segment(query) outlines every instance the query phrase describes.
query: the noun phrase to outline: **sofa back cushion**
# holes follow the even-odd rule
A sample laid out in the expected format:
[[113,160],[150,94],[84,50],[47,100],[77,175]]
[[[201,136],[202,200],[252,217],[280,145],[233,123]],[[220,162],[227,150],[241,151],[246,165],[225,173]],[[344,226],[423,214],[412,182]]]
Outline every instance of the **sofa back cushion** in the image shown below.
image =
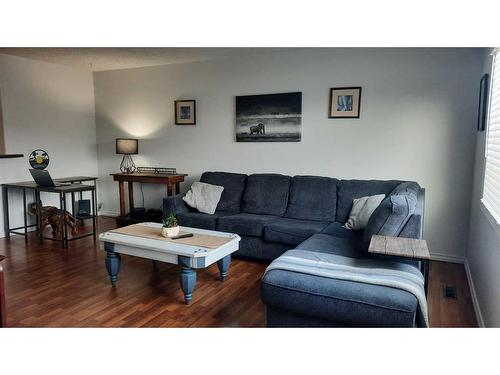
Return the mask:
[[337,184],[338,180],[334,178],[311,176],[294,176],[291,181],[290,195],[285,217],[297,219],[324,221],[335,221],[337,196],[336,198]]
[[204,172],[200,179],[201,182],[224,187],[221,197],[217,206],[216,212],[239,213],[240,209],[241,201],[245,187],[247,175],[243,174],[220,172]]
[[246,213],[283,216],[286,210],[290,187],[290,183],[291,177],[277,174],[253,174],[248,176],[245,190],[243,196],[242,211]]
[[343,224],[348,220],[354,199],[373,195],[384,194],[387,196],[392,192],[395,187],[401,183],[401,181],[391,180],[386,181],[376,180],[342,180],[338,181],[337,200],[336,221]]
[[367,250],[373,234],[389,236],[399,236],[404,227],[415,211],[417,203],[417,195],[414,191],[414,186],[407,185],[393,191],[389,196],[385,198],[373,213],[370,218],[363,234],[363,247]]

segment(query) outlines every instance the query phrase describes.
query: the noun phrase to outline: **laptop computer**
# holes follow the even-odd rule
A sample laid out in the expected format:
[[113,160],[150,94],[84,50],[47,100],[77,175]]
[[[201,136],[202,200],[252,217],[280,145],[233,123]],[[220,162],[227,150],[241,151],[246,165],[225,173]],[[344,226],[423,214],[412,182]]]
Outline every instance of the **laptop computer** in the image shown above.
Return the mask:
[[49,187],[55,187],[67,185],[68,184],[59,183],[55,183],[51,177],[48,171],[44,170],[30,169],[29,170],[36,184],[40,186]]

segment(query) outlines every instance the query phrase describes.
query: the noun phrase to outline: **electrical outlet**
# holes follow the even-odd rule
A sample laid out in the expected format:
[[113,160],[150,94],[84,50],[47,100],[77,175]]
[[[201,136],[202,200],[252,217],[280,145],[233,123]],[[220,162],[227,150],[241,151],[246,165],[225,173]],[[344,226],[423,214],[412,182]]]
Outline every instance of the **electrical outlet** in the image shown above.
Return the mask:
[[445,285],[443,289],[443,294],[444,298],[453,299],[457,299],[457,294],[456,287],[447,285]]
[[98,209],[99,211],[102,210],[103,204],[102,203],[98,203]]

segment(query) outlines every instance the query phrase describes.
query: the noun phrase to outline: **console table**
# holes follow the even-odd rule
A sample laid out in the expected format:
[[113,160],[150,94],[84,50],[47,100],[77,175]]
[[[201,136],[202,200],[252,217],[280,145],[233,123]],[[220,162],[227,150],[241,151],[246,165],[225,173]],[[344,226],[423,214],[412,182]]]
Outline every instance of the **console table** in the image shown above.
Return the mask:
[[128,193],[129,209],[131,212],[134,208],[134,196],[133,183],[136,182],[154,184],[162,184],[167,186],[167,195],[172,197],[175,186],[175,194],[180,194],[180,184],[188,174],[173,174],[151,173],[112,173],[113,180],[119,182],[120,212],[120,218],[125,218],[126,216],[125,190],[124,183],[128,182]]
[[6,304],[5,299],[4,282],[3,273],[2,262],[5,258],[5,256],[1,255],[0,256],[0,328],[5,327],[7,326],[6,319]]

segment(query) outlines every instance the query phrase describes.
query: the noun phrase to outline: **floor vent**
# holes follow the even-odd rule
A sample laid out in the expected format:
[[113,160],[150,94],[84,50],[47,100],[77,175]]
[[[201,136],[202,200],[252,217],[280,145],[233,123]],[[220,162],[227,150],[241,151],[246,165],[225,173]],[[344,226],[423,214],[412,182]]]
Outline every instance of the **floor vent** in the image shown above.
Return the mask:
[[443,290],[443,294],[444,298],[453,299],[457,299],[457,296],[456,287],[452,286],[445,285]]

